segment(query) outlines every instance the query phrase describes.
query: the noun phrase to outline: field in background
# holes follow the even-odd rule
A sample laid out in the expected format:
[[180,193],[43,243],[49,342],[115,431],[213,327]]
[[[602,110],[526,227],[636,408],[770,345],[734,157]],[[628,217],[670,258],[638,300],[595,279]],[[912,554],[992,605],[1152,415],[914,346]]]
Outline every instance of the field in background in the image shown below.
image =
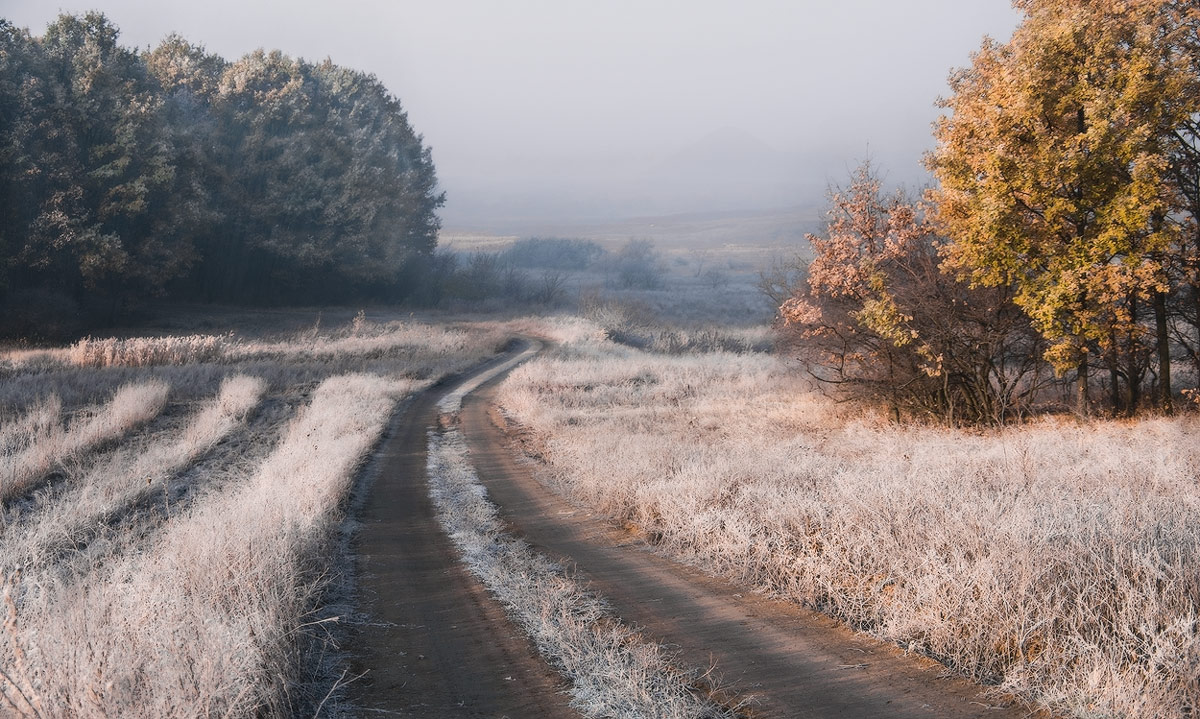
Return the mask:
[[575,501],[639,529],[665,552],[736,581],[826,611],[866,631],[935,657],[958,671],[1079,717],[1187,717],[1200,702],[1200,632],[1194,599],[1200,595],[1200,456],[1194,451],[1200,422],[1194,413],[1180,418],[1080,423],[1064,418],[982,433],[916,426],[901,427],[833,405],[809,389],[784,362],[754,350],[745,331],[676,349],[675,353],[642,351],[598,338],[614,333],[576,328],[553,355],[535,360],[514,372],[502,387],[502,405],[529,433],[530,451],[547,462],[551,483]]
[[[269,332],[247,333],[247,317],[206,317],[212,333],[83,340],[70,347],[0,352],[0,586],[4,600],[0,610],[0,714],[33,717],[307,716],[336,698],[340,659],[333,641],[338,613],[328,603],[345,600],[338,532],[359,463],[374,445],[399,401],[436,378],[474,364],[497,351],[507,339],[500,331],[437,326],[409,321],[378,322],[348,313],[314,321],[312,314],[258,315]],[[222,331],[239,325],[238,336]]]
[[[580,224],[526,228],[523,235],[492,234],[465,230],[442,230],[439,245],[462,258],[479,253],[501,253],[529,236],[571,239],[592,242],[613,254],[632,240],[650,242],[661,264],[661,283],[657,287],[625,286],[599,263],[585,269],[561,272],[564,292],[560,308],[587,313],[597,304],[629,304],[643,319],[687,326],[718,324],[743,326],[769,323],[777,308],[758,288],[762,273],[795,264],[796,259],[810,256],[805,234],[820,229],[821,211],[802,207],[785,210],[743,213],[714,213],[645,218],[595,225]],[[530,268],[537,279],[538,268]]]
[[707,250],[735,247],[769,249],[789,249],[803,244],[805,234],[820,229],[824,210],[815,206],[761,211],[698,213],[625,219],[608,223],[586,224],[582,223],[526,225],[507,235],[466,229],[446,228],[439,233],[439,245],[449,244],[456,250],[473,251],[483,249],[496,249],[498,245],[526,236],[573,237],[614,244],[633,238],[649,239],[668,251],[700,249]]

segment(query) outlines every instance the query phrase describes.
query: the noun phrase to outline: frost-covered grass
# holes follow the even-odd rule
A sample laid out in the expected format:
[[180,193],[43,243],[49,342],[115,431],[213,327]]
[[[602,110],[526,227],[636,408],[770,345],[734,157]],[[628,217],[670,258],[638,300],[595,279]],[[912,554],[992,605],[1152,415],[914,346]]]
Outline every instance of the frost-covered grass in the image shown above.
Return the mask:
[[[340,576],[349,562],[337,537],[360,462],[377,440],[401,398],[436,378],[472,365],[495,353],[504,340],[497,330],[436,326],[416,322],[376,323],[359,320],[349,327],[265,339],[221,334],[213,347],[196,338],[142,338],[100,343],[99,360],[70,361],[78,347],[0,354],[0,448],[5,466],[26,467],[29,448],[54,441],[51,460],[40,460],[40,477],[53,472],[53,481],[32,480],[0,510],[0,717],[280,717],[326,715],[337,705],[338,656],[329,601],[345,602]],[[121,387],[153,389],[146,397]]]
[[[14,709],[31,715],[72,717],[285,716],[293,713],[289,692],[297,658],[293,641],[321,584],[315,560],[327,550],[357,466],[382,431],[397,400],[412,384],[364,374],[333,377],[318,387],[310,404],[290,423],[272,454],[236,490],[208,496],[157,536],[148,551],[126,554],[120,561],[81,577],[51,575],[43,585],[27,581],[16,585],[19,605],[11,617],[3,664],[23,668],[19,673],[9,672],[3,695]],[[42,711],[30,712],[35,696]]]
[[190,335],[186,336],[116,338],[87,338],[79,341],[67,349],[64,356],[69,364],[82,367],[176,365],[219,360],[224,356],[230,344],[230,337],[214,335]]
[[[586,717],[670,718],[735,717],[737,712],[716,703],[697,690],[699,672],[680,670],[663,649],[620,622],[603,600],[506,530],[471,466],[463,436],[456,428],[430,433],[428,463],[431,493],[441,521],[469,568],[506,607],[510,615],[527,632],[545,658],[571,680],[572,705]],[[464,395],[478,385],[476,381],[447,396],[440,405],[442,412],[455,413]]]
[[916,426],[900,427],[872,417],[853,416],[809,391],[791,367],[768,355],[716,353],[664,356],[582,338],[516,370],[501,388],[502,403],[511,416],[532,430],[555,486],[575,500],[659,538],[661,550],[708,570],[828,612],[857,627],[937,658],[969,676],[1080,717],[1190,717],[1200,706],[1200,450],[1200,419],[1194,416],[1088,423],[1051,419],[1021,427],[980,433]]
[[60,422],[61,404],[56,397],[50,397],[26,412],[23,416],[0,428],[4,446],[0,459],[0,504],[19,496],[64,462],[104,442],[116,439],[138,425],[155,417],[166,405],[168,386],[160,381],[151,381],[120,387],[106,405],[87,408],[78,412],[66,423]]
[[[66,348],[0,352],[0,366],[19,368],[31,366],[116,367],[145,367],[234,362],[252,360],[300,360],[377,357],[400,354],[452,356],[468,351],[481,340],[483,333],[477,330],[455,329],[440,327],[434,332],[428,324],[409,321],[370,322],[360,317],[345,327],[322,330],[318,322],[312,329],[279,338],[238,337],[234,333],[172,336],[115,338],[84,338]],[[487,338],[493,342],[503,341],[500,334]]]
[[91,463],[80,463],[78,472],[68,468],[63,487],[34,498],[32,506],[0,526],[0,551],[5,561],[26,571],[55,561],[59,555],[86,543],[88,537],[139,500],[152,494],[168,496],[166,482],[239,427],[246,417],[260,403],[266,386],[261,379],[244,376],[234,376],[224,380],[217,396],[203,403],[182,428],[169,428],[146,444],[128,444]]

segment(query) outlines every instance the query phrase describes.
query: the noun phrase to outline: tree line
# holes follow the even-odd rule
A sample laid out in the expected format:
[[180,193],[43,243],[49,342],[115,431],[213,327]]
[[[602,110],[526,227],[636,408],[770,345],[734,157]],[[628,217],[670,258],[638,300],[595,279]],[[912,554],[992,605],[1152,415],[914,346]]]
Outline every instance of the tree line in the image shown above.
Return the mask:
[[326,62],[315,63],[261,50],[230,62],[174,34],[144,52],[121,46],[117,28],[102,14],[62,15],[39,37],[0,19],[0,301],[7,309],[24,304],[115,310],[127,302],[165,296],[187,300],[254,303],[337,301],[363,297],[398,300],[411,292],[435,246],[439,222],[435,212],[443,203],[429,149],[411,126],[400,103],[375,76]]
[[1006,44],[987,38],[968,66],[950,75],[951,95],[940,103],[948,112],[935,124],[936,148],[925,159],[938,184],[919,200],[883,192],[873,167],[863,165],[847,185],[832,192],[826,232],[809,238],[816,256],[780,308],[788,340],[814,374],[846,395],[885,403],[897,416],[908,412],[956,422],[1003,422],[1043,406],[1070,404],[1081,415],[1098,406],[1129,415],[1152,407],[1169,413],[1180,399],[1175,390],[1200,379],[1200,8],[1191,0],[1016,0],[1024,19]]

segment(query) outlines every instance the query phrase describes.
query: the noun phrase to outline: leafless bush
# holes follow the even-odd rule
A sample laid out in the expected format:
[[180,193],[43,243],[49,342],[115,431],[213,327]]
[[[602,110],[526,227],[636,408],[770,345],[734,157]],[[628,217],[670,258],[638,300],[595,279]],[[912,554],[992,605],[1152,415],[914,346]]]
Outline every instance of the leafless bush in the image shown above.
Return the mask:
[[662,286],[665,271],[661,255],[655,248],[652,240],[640,239],[630,239],[607,260],[607,269],[610,286],[626,289],[656,289]]

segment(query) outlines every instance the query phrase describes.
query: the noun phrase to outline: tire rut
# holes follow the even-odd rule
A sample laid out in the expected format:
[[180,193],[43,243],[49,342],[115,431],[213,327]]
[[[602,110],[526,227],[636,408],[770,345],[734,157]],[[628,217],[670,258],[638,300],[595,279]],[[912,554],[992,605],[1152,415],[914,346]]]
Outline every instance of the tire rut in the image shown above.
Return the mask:
[[450,381],[446,380],[416,396],[393,420],[380,449],[367,468],[366,500],[358,514],[360,525],[352,545],[357,559],[357,585],[366,618],[352,639],[352,671],[364,676],[349,687],[349,698],[357,707],[384,715],[440,718],[495,717],[578,717],[568,704],[563,680],[541,659],[532,643],[507,617],[503,609],[466,570],[436,517],[427,485],[427,431],[437,423],[437,402],[460,382],[512,355],[506,354]]

